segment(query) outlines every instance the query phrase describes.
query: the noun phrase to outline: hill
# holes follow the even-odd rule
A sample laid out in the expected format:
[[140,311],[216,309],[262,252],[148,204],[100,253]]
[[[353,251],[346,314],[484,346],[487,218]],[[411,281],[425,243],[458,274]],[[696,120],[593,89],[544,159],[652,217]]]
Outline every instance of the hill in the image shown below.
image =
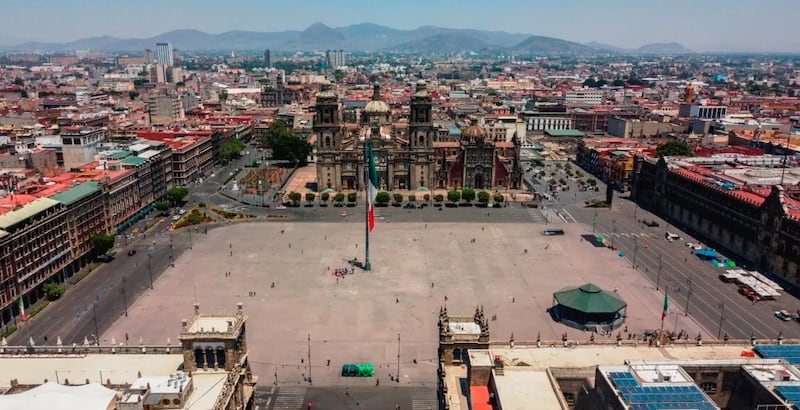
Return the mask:
[[442,33],[388,47],[387,51],[429,54],[444,53],[476,52],[487,47],[487,43],[472,36],[459,33]]
[[530,36],[525,40],[513,47],[512,50],[520,54],[562,54],[585,53],[594,51],[589,47],[582,44],[565,40],[550,37],[540,36]]
[[684,47],[684,46],[678,43],[671,42],[669,43],[653,43],[644,45],[634,50],[639,53],[646,54],[684,54],[693,53],[693,51]]

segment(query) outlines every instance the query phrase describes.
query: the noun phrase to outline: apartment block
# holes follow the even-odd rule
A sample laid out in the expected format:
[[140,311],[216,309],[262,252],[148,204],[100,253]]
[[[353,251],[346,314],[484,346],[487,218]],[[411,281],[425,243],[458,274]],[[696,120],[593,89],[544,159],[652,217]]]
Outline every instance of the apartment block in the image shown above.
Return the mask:
[[61,133],[63,162],[63,167],[68,170],[75,168],[92,161],[97,151],[97,144],[105,140],[105,131],[101,128],[92,128],[86,127],[70,126],[63,129]]

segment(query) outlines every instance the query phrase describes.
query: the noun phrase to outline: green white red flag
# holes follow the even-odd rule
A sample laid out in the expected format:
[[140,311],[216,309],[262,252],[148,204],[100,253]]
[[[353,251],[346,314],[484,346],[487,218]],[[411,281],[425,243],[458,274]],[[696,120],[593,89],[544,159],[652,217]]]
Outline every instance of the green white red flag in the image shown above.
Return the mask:
[[664,320],[669,312],[669,299],[668,294],[665,293],[661,318],[662,322]]
[[368,163],[368,174],[367,172],[368,179],[366,186],[368,206],[368,228],[370,232],[374,229],[375,224],[374,213],[374,207],[375,201],[378,191],[378,176],[376,168],[374,154],[370,143],[367,147]]
[[19,308],[22,321],[27,321],[28,317],[25,311],[23,297],[22,299],[22,295],[20,295],[18,301]]

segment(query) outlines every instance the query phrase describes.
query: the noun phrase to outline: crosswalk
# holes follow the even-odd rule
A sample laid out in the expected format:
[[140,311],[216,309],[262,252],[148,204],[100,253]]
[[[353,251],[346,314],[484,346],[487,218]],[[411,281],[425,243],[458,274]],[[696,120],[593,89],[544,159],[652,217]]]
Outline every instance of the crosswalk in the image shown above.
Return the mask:
[[274,400],[274,410],[297,410],[303,408],[306,391],[306,387],[298,386],[288,386],[284,387],[280,387],[277,395]]
[[600,235],[604,237],[631,238],[653,238],[658,236],[654,234],[636,232],[617,232],[615,233],[600,233]]
[[527,211],[530,216],[535,223],[545,224],[547,222],[541,210],[537,208],[528,208]]
[[412,410],[431,410],[438,409],[438,402],[436,399],[426,398],[412,398]]

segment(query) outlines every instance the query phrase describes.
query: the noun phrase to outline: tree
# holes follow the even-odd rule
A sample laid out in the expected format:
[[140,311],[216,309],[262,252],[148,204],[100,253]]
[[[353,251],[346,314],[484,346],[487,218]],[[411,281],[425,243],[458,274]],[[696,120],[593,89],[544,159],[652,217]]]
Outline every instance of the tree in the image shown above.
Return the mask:
[[130,100],[136,100],[136,98],[140,95],[138,92],[134,91],[130,91],[128,94]]
[[155,209],[162,213],[162,214],[166,214],[169,210],[171,205],[169,201],[159,201],[155,203]]
[[394,192],[393,197],[394,202],[400,203],[403,201],[403,197],[402,194],[396,193],[395,194]]
[[431,198],[430,194],[424,194],[423,199],[425,202],[429,202]]
[[51,301],[55,300],[59,298],[63,295],[65,291],[65,287],[59,283],[53,282],[47,282],[43,287],[44,292],[47,299]]
[[343,202],[345,199],[345,194],[341,192],[338,192],[334,197],[334,202]]
[[589,78],[585,80],[582,85],[585,87],[591,88],[595,88],[597,87],[597,83],[595,79],[591,78]]
[[22,78],[18,77],[16,77],[13,82],[13,84],[21,87],[24,86],[24,81]]
[[564,169],[569,172],[570,171],[572,170],[572,165],[570,163],[566,163],[564,166]]
[[590,178],[586,181],[589,185],[593,186],[596,186],[597,182],[594,178]]
[[245,148],[245,144],[239,139],[234,138],[225,142],[220,148],[219,156],[221,160],[225,163],[237,158],[241,157],[241,153]]
[[97,233],[90,238],[90,243],[96,256],[103,255],[113,248],[115,240],[113,236],[102,233]]
[[481,203],[488,203],[490,199],[490,194],[486,191],[481,191],[477,193],[477,195],[478,201]]
[[615,87],[621,87],[625,85],[625,83],[623,80],[619,79],[615,79],[612,83],[612,86]]
[[347,194],[347,201],[350,203],[355,203],[357,199],[357,193],[355,192],[351,192]]
[[333,72],[333,76],[336,82],[340,82],[344,79],[346,75],[344,71],[339,69],[338,69]]
[[311,192],[307,192],[305,195],[305,200],[309,203],[313,203],[316,196],[315,193]]
[[302,199],[302,195],[298,192],[292,191],[288,194],[288,197],[292,202],[296,204],[297,203]]
[[448,191],[447,196],[448,201],[453,202],[458,202],[461,198],[461,192],[456,190],[450,190],[452,191]]
[[295,135],[292,131],[285,127],[284,123],[279,120],[275,120],[267,131],[263,141],[263,144],[272,149],[273,159],[289,161],[293,165],[299,165],[303,166],[307,164],[307,156],[311,153],[312,148],[307,141]]
[[466,188],[462,190],[461,195],[462,199],[468,203],[470,203],[475,199],[476,195],[475,191],[470,188]]
[[440,203],[444,200],[444,196],[441,194],[435,194],[434,197],[434,201],[438,203]]
[[177,204],[182,202],[184,198],[188,195],[189,192],[187,188],[183,187],[174,187],[167,191],[167,200],[173,204]]
[[385,191],[381,191],[376,194],[375,202],[379,204],[385,204],[389,203],[391,199],[391,195],[387,192]]
[[328,201],[330,196],[328,192],[323,192],[320,197],[321,201],[322,201],[325,203],[329,202]]
[[499,193],[495,193],[493,197],[493,201],[499,203],[505,202],[504,201],[505,199],[503,195]]
[[226,89],[224,89],[219,92],[218,93],[218,98],[220,102],[224,104],[226,101],[228,97],[228,93]]
[[656,152],[659,157],[666,156],[691,156],[693,155],[688,145],[681,141],[676,140],[672,140],[665,143],[657,147]]
[[414,194],[410,194],[409,196],[408,194],[408,201],[411,202],[415,202],[416,200],[416,196]]

